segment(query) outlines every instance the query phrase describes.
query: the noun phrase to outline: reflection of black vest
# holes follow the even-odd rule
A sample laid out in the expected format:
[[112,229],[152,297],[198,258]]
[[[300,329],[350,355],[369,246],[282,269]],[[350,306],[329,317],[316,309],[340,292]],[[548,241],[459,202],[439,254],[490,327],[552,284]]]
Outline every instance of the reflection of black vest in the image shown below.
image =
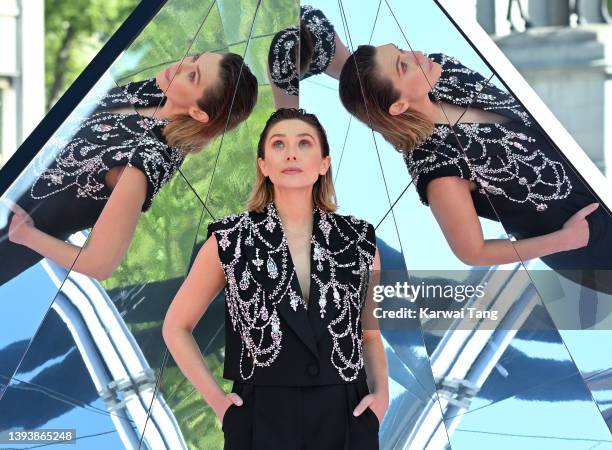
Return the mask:
[[310,299],[306,308],[288,248],[287,241],[275,205],[271,201],[263,213],[247,212],[226,216],[208,224],[208,238],[213,232],[217,240],[219,256],[226,276],[225,351],[224,378],[264,385],[321,385],[365,380],[362,347],[361,313],[366,296],[368,282],[376,248],[374,227],[366,221],[349,216],[324,211],[317,207],[313,208],[313,234],[311,240]]
[[447,102],[457,106],[468,107],[496,113],[513,120],[517,120],[528,126],[536,126],[526,111],[514,96],[498,87],[478,72],[467,67],[454,57],[440,53],[434,53],[428,55],[433,61],[439,63],[442,69],[440,78],[434,85],[429,94],[430,99],[437,103],[441,101]]

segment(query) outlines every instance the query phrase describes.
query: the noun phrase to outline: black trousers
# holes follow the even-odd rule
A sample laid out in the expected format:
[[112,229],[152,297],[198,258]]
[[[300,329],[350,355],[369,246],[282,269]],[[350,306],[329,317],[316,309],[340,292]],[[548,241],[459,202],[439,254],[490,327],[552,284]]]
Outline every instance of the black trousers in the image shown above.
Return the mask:
[[243,400],[242,406],[232,405],[226,410],[222,422],[222,427],[225,439],[224,450],[379,450],[378,434],[379,428],[378,418],[369,407],[358,417],[353,416],[352,412],[362,398],[369,393],[366,382],[302,387],[272,386],[261,386],[234,381],[232,392],[236,392]]

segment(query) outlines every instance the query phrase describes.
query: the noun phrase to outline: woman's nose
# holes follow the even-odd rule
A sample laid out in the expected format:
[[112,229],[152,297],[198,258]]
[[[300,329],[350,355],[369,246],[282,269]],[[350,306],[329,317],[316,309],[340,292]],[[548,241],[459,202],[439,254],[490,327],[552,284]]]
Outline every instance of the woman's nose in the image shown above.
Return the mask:
[[293,145],[290,144],[287,149],[286,156],[286,160],[291,160],[289,159],[296,160],[296,151]]

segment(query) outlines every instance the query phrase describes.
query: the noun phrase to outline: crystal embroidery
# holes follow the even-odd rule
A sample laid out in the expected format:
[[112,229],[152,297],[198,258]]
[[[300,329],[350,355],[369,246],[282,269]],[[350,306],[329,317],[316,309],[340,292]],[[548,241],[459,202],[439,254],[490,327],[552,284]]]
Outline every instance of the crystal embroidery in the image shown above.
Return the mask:
[[[404,159],[416,186],[420,187],[420,178],[449,166],[458,176],[475,181],[480,186],[479,193],[499,196],[514,203],[530,204],[539,212],[547,211],[548,205],[543,202],[558,200],[568,197],[572,189],[572,183],[562,163],[549,158],[538,146],[535,138],[514,132],[507,124],[460,124],[455,127],[455,133],[463,148],[456,145],[454,140],[439,139],[436,132],[414,150],[404,153]],[[533,146],[518,153],[514,144],[517,138],[529,143]],[[523,175],[526,171],[530,173],[530,179]],[[420,198],[423,204],[427,204],[425,198]],[[448,171],[443,172],[448,176]]]
[[[437,171],[446,176],[452,174],[477,182],[479,194],[498,196],[513,203],[529,204],[538,212],[547,211],[548,205],[544,202],[567,198],[572,189],[572,184],[561,162],[547,156],[539,145],[547,145],[544,138],[540,141],[533,137],[537,133],[516,132],[514,127],[529,128],[532,124],[529,115],[511,94],[500,89],[476,72],[462,65],[456,58],[441,54],[434,54],[429,56],[442,66],[442,75],[431,92],[437,101],[444,100],[456,105],[483,109],[514,117],[515,121],[507,123],[460,123],[453,127],[436,123],[432,134],[413,150],[404,151],[403,157],[423,204],[428,204],[424,194],[422,179],[430,180]],[[480,93],[474,98],[475,91]]]
[[335,32],[333,26],[320,10],[304,4],[301,8],[301,20],[312,35],[313,53],[307,73],[300,77],[298,68],[295,62],[295,47],[299,46],[299,27],[295,26],[286,28],[275,35],[270,46],[269,63],[269,69],[273,83],[290,95],[299,95],[299,79],[324,72],[329,65],[335,54],[336,49],[335,42]]
[[278,272],[277,267],[270,255],[268,255],[267,266],[268,274],[270,278],[274,279],[278,276]]
[[331,226],[327,220],[322,220],[321,225],[320,227],[325,236],[326,242],[329,246],[329,234],[331,230]]
[[322,251],[318,243],[316,242],[315,241],[314,254],[314,260],[318,262],[316,266],[317,270],[322,271],[323,267],[321,263],[324,259]]
[[222,238],[219,242],[219,244],[222,248],[225,251],[230,244],[231,244],[227,237],[227,233],[223,233],[223,237]]
[[240,283],[239,282],[240,289],[244,290],[248,289],[249,283],[249,273],[248,269],[243,272],[243,274]]
[[[138,113],[128,114],[113,112],[111,108],[125,106],[127,98],[133,98],[138,105],[147,106],[160,104],[165,96],[153,78],[131,83],[100,95],[93,95],[85,100],[66,122],[65,126],[70,128],[70,134],[61,134],[51,139],[43,151],[56,156],[50,162],[48,158],[34,161],[36,177],[30,189],[30,196],[34,199],[44,199],[74,186],[77,197],[85,197],[97,200],[107,200],[110,194],[105,183],[105,175],[114,166],[135,165],[146,175],[148,187],[144,210],[149,208],[153,199],[179,168],[185,156],[180,149],[168,146],[154,131],[159,131],[169,122],[165,119],[151,117],[143,118]],[[92,106],[95,113],[90,113]]]
[[488,111],[511,114],[527,126],[531,126],[532,122],[528,114],[511,94],[500,89],[476,71],[462,65],[457,58],[440,53],[429,54],[432,60],[440,64],[442,68],[442,74],[432,89],[431,94],[437,102],[444,101],[461,106],[472,106]]
[[256,251],[256,255],[255,259],[252,260],[253,264],[256,266],[258,271],[259,271],[262,264],[263,264],[263,260],[259,258],[259,250],[257,247]]
[[[220,252],[220,258],[227,282],[225,287],[226,307],[234,331],[238,333],[241,339],[242,350],[239,363],[240,375],[245,380],[251,378],[256,367],[269,366],[275,361],[282,348],[284,324],[276,311],[281,302],[288,302],[292,314],[300,312],[300,304],[307,310],[307,302],[295,291],[300,287],[295,269],[291,270],[289,249],[275,204],[269,203],[261,220],[253,220],[255,213],[245,212],[225,217],[210,223],[208,227],[222,239],[221,235],[229,240],[230,245],[240,241],[247,246],[254,245],[255,258],[244,258],[244,252],[247,247],[243,247],[241,252]],[[354,381],[364,366],[361,342],[361,314],[367,285],[376,247],[372,225],[356,218],[323,211],[315,207],[313,213],[318,220],[313,223],[313,257],[319,263],[325,262],[326,271],[310,273],[313,284],[312,298],[317,300],[322,320],[326,320],[329,339],[333,341],[330,361],[344,381]],[[251,263],[258,271],[265,262],[267,271],[257,276],[248,270]],[[280,265],[270,258],[271,253],[280,254]],[[252,244],[248,243],[242,236],[251,236]],[[352,257],[351,263],[346,261],[346,253]],[[327,240],[324,236],[329,236],[329,248],[325,247]],[[349,270],[359,266],[357,273]],[[244,358],[249,358],[248,369]],[[332,298],[334,302],[328,302],[328,295]],[[274,279],[269,275],[275,272]]]
[[289,292],[290,299],[290,303],[294,311],[297,311],[297,307],[299,304],[303,304],[306,309],[306,304],[303,300],[303,298],[299,296],[296,292],[290,289]]

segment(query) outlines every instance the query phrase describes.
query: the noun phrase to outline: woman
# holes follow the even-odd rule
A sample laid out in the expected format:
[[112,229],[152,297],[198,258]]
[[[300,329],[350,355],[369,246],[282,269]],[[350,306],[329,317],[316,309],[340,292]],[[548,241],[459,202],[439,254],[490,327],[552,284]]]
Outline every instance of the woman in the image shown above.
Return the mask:
[[[403,155],[422,202],[430,207],[454,254],[466,264],[474,266],[491,266],[538,258],[564,276],[601,292],[612,293],[612,282],[599,269],[612,269],[612,227],[604,207],[594,203],[592,195],[514,97],[498,88],[478,73],[462,65],[457,59],[441,54],[424,55],[420,52],[403,51],[392,44],[377,46],[360,46],[344,65],[340,78],[340,98],[347,110],[377,131]],[[478,216],[502,222],[507,231],[519,240],[484,239]]]
[[[0,255],[5,262],[0,269],[0,286],[45,256],[60,265],[101,280],[110,276],[121,262],[128,248],[141,212],[147,211],[162,186],[168,182],[180,166],[186,154],[197,152],[213,138],[235,127],[249,116],[257,100],[257,81],[239,55],[229,53],[223,54],[208,52],[186,57],[161,71],[153,78],[115,88],[96,101],[94,112],[80,125],[70,140],[57,154],[49,167],[39,173],[28,191],[16,203],[6,202],[14,213],[9,225],[0,231]],[[77,231],[91,227],[96,223],[84,248],[64,242],[67,237]]]
[[[300,27],[289,27],[277,33],[272,40],[268,56],[268,75],[271,82],[273,96],[276,108],[290,108],[299,106],[299,81],[318,74],[323,73],[337,79],[344,63],[349,56],[349,52],[336,33],[332,24],[320,10],[304,4],[300,9]],[[297,64],[299,58],[299,70]]]
[[[221,218],[209,224],[208,235],[186,279],[169,308],[163,326],[164,339],[177,364],[220,418],[225,437],[225,449],[286,450],[308,448],[328,450],[378,449],[378,429],[388,405],[387,364],[379,330],[362,328],[361,311],[364,306],[370,270],[379,271],[380,265],[373,225],[352,216],[337,214],[326,134],[315,116],[296,109],[280,109],[270,117],[260,137],[255,182],[246,211]],[[191,333],[210,303],[224,287],[226,309],[224,378],[233,380],[232,393],[224,394],[204,363]]]

